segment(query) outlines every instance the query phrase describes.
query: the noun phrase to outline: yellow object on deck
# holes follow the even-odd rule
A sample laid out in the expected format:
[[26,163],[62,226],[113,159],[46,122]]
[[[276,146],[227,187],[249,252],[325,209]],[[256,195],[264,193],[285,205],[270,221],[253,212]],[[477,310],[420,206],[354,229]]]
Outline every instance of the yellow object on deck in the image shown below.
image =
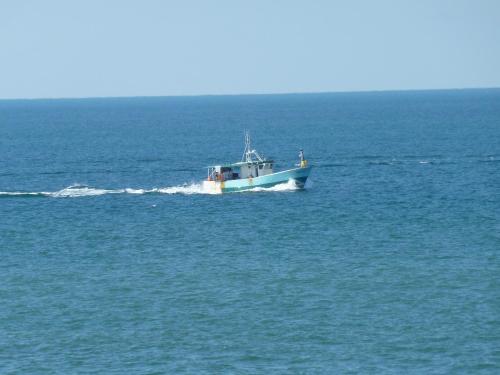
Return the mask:
[[307,165],[307,160],[302,160],[300,164],[301,169],[302,168],[305,168]]

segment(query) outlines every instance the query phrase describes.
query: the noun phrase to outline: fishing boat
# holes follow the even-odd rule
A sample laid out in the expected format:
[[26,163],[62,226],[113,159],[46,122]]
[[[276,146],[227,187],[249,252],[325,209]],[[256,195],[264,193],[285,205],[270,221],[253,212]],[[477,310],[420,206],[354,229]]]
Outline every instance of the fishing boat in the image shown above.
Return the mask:
[[269,188],[280,184],[289,183],[293,184],[298,188],[304,188],[307,179],[310,173],[312,168],[305,159],[303,149],[299,152],[300,162],[295,168],[274,172],[274,161],[261,157],[258,152],[251,147],[251,141],[248,131],[245,135],[245,149],[241,161],[234,163],[217,165],[208,167],[207,179],[203,183],[204,190],[211,193],[221,193],[242,191],[257,188]]

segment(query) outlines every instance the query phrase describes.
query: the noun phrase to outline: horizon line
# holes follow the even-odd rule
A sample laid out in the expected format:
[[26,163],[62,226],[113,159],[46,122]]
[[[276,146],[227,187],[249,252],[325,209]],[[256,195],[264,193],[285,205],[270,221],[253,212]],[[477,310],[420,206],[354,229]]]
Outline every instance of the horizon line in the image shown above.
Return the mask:
[[289,95],[307,95],[330,94],[345,94],[368,93],[422,92],[425,91],[463,91],[486,90],[496,90],[500,89],[500,86],[489,86],[485,87],[438,88],[420,89],[388,89],[356,90],[325,91],[283,92],[261,93],[256,92],[242,93],[216,94],[193,94],[171,95],[145,95],[101,96],[80,96],[58,97],[37,97],[15,98],[0,98],[0,101],[30,101],[45,100],[49,101],[66,100],[81,100],[104,99],[150,98],[175,98],[216,97],[239,96],[266,96]]

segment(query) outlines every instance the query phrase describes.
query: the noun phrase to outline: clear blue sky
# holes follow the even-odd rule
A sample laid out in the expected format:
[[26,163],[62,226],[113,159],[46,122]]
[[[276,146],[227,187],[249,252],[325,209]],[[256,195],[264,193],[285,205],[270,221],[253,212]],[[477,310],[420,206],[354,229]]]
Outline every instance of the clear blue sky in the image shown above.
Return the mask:
[[312,0],[296,1],[266,0],[180,1],[126,0],[36,1],[0,0],[0,98],[42,98],[67,97],[180,95],[303,92],[489,87],[500,87],[500,0],[423,0],[331,1]]

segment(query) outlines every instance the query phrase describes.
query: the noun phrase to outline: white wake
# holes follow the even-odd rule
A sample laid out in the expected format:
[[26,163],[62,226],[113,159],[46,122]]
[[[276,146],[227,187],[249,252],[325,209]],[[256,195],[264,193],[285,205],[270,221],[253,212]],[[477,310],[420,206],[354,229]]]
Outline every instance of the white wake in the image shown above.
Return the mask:
[[247,190],[241,191],[244,192],[244,191],[251,192],[278,192],[293,191],[301,189],[297,186],[297,185],[295,181],[291,179],[287,181],[287,182],[275,185],[276,186],[268,187],[257,187]]
[[67,198],[98,196],[112,194],[129,194],[133,195],[154,194],[178,194],[182,195],[205,194],[213,194],[210,192],[204,190],[202,184],[193,183],[189,185],[187,184],[175,186],[147,189],[123,188],[125,189],[105,189],[95,188],[83,185],[73,185],[58,191],[50,192],[43,191],[37,192],[9,191],[0,191],[0,197],[38,197]]
[[[182,185],[147,189],[124,188],[122,189],[105,189],[95,188],[84,185],[72,185],[61,190],[52,192],[47,192],[43,191],[37,192],[9,191],[0,191],[0,197],[41,197],[64,198],[70,198],[96,196],[115,194],[128,194],[133,195],[156,194],[183,195],[210,194],[217,194],[210,190],[205,190],[202,183],[194,183]],[[251,189],[240,191],[243,192],[274,192],[293,191],[299,189],[293,180],[289,180],[288,182],[280,184],[268,188],[260,187],[256,187]]]

